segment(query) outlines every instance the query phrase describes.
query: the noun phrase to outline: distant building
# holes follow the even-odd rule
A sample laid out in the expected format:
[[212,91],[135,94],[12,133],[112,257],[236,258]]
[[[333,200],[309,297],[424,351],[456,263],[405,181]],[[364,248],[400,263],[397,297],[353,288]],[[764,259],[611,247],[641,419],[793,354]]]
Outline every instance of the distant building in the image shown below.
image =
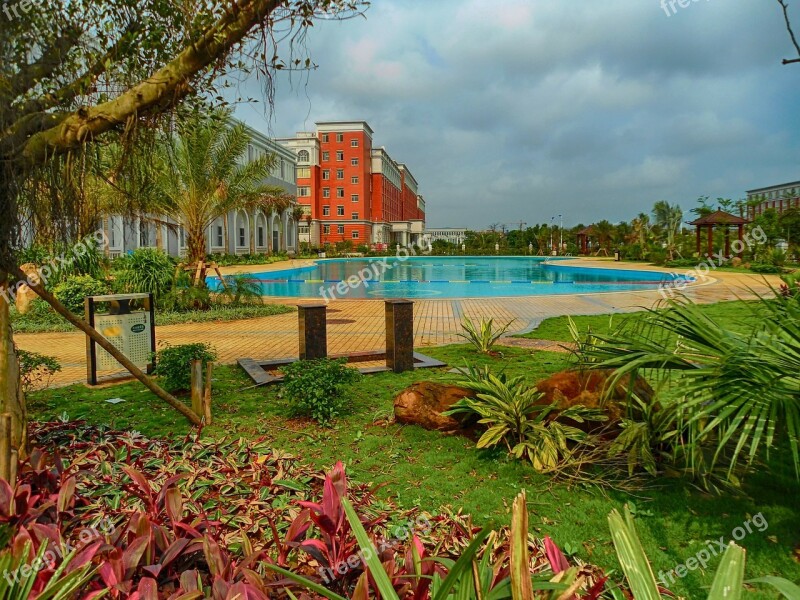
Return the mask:
[[298,204],[305,210],[304,222],[300,227],[300,241],[316,246],[345,241],[376,246],[419,244],[423,234],[425,219],[425,202],[419,192],[419,185],[407,166],[392,159],[385,149],[373,147],[373,130],[366,121],[317,122],[315,132],[298,132],[294,138],[284,138],[277,140],[296,155]]
[[747,191],[748,211],[748,217],[751,219],[762,214],[767,209],[775,209],[779,214],[790,208],[800,207],[800,180],[795,182],[751,190]]
[[424,235],[425,240],[430,244],[436,241],[443,241],[454,244],[459,245],[464,242],[466,232],[466,228],[439,228],[435,229],[426,229]]
[[[251,212],[243,210],[231,211],[218,218],[207,228],[206,241],[207,253],[239,254],[279,252],[296,252],[298,248],[298,224],[293,221],[292,212],[290,208],[280,213],[265,214],[261,209]],[[186,250],[186,236],[183,228],[155,215],[129,218],[121,216],[111,216],[103,219],[103,227],[109,240],[108,252],[111,257],[122,255],[137,248],[159,248],[174,256],[182,256]],[[251,138],[243,161],[250,162],[266,154],[275,155],[275,163],[271,173],[263,183],[281,188],[290,196],[294,197],[297,193],[295,180],[296,155],[285,147],[251,128],[246,127]]]

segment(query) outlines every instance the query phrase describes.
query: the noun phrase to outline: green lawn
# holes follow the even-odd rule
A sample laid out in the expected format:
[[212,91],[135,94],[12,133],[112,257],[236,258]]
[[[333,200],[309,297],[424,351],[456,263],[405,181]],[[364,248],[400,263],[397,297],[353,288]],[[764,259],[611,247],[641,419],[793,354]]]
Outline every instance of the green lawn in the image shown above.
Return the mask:
[[[670,569],[696,554],[709,540],[730,539],[732,530],[760,511],[770,525],[764,533],[754,532],[740,542],[748,549],[748,578],[774,573],[800,582],[800,566],[792,558],[792,551],[800,541],[800,519],[796,502],[800,489],[788,465],[773,457],[772,473],[761,467],[748,481],[744,497],[709,497],[678,480],[662,480],[637,496],[582,487],[571,487],[535,473],[529,465],[510,460],[501,452],[478,451],[468,439],[389,423],[394,395],[415,380],[453,381],[457,377],[444,368],[397,375],[389,373],[368,376],[351,388],[352,408],[332,429],[323,429],[307,421],[289,418],[288,402],[279,396],[280,386],[248,390],[251,382],[237,366],[218,367],[214,390],[214,423],[203,435],[267,436],[276,447],[322,469],[341,459],[346,463],[349,475],[359,480],[387,484],[380,493],[393,496],[402,507],[418,506],[433,513],[449,508],[472,514],[477,525],[495,526],[509,523],[509,503],[522,487],[529,492],[532,530],[541,535],[547,534],[581,558],[608,568],[616,568],[606,518],[609,511],[631,501],[636,503],[639,532],[656,571]],[[98,390],[75,386],[39,392],[30,397],[30,411],[33,419],[49,419],[67,412],[69,417],[138,431],[150,436],[186,435],[188,424],[136,382]],[[462,366],[465,359],[474,364],[490,364],[494,370],[523,375],[532,382],[568,366],[569,355],[508,348],[500,358],[479,357],[469,346],[460,345],[425,349],[426,353],[453,366]],[[693,571],[672,590],[693,598],[705,597],[717,558],[707,572]],[[550,326],[550,339],[564,339],[564,332]],[[127,401],[113,406],[103,400],[120,396]],[[750,598],[771,598],[775,595],[753,593]]]
[[[232,307],[221,305],[214,305],[209,310],[180,312],[156,311],[155,320],[157,325],[171,325],[175,324],[230,321],[268,316],[293,312],[296,308],[279,304],[257,304],[253,305]],[[22,333],[67,332],[74,331],[75,327],[54,311],[34,314],[28,313],[22,315],[12,308],[12,321],[14,332]]]
[[[698,305],[699,309],[707,316],[716,321],[724,323],[731,329],[744,332],[749,330],[758,318],[754,311],[758,309],[759,302],[732,301],[706,305]],[[571,317],[580,332],[592,331],[597,334],[606,334],[629,320],[636,320],[644,318],[647,313],[643,312],[576,316]],[[515,336],[525,338],[569,342],[573,341],[568,328],[568,321],[570,317],[563,316],[546,319],[533,331]]]

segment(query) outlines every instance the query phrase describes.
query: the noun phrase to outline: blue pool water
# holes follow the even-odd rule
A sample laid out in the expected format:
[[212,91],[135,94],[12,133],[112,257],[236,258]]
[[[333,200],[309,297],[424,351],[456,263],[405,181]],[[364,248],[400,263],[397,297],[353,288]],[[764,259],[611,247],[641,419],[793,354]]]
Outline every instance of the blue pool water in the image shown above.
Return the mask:
[[[559,260],[539,257],[439,257],[418,256],[405,258],[327,259],[308,267],[251,274],[259,283],[265,296],[339,298],[464,298],[593,293],[657,288],[662,282],[675,280],[671,275],[659,272],[586,268],[558,264]],[[212,290],[220,284],[215,277],[209,281]]]

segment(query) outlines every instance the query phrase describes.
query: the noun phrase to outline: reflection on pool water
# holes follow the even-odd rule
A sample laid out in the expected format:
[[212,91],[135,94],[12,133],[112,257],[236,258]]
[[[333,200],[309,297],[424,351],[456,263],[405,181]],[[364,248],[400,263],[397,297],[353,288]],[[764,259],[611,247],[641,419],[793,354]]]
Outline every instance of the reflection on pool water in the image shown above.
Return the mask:
[[[661,272],[589,268],[558,264],[559,260],[540,257],[445,257],[418,256],[405,258],[322,259],[312,266],[301,268],[252,274],[265,296],[340,298],[465,298],[568,294],[579,294],[656,288],[663,282],[675,282],[675,277]],[[213,290],[220,285],[216,278],[209,278]]]

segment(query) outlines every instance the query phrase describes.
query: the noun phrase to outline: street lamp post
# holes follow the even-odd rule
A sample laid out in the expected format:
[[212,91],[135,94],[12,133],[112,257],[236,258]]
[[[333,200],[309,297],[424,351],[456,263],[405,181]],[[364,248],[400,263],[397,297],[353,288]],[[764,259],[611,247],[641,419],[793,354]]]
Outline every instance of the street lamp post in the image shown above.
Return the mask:
[[559,214],[560,223],[559,230],[560,236],[559,251],[560,255],[563,250],[563,215]]
[[553,227],[555,216],[553,216],[552,218],[551,216],[550,235],[550,252],[552,255],[553,245]]

